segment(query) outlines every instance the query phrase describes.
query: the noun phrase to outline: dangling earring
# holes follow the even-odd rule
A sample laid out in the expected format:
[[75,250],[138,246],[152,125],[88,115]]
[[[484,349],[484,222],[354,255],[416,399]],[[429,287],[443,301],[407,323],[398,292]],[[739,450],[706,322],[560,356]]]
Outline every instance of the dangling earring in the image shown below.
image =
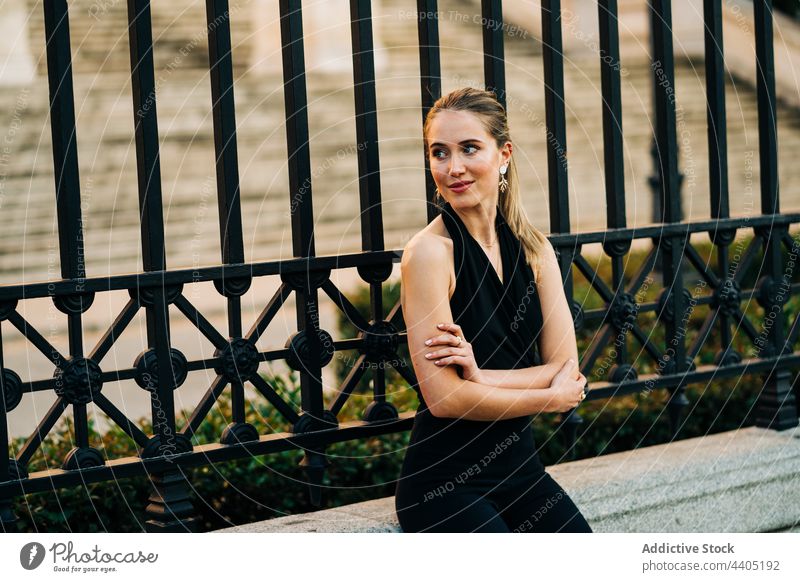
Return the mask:
[[508,187],[508,181],[505,176],[507,169],[507,165],[505,165],[500,167],[500,175],[499,190],[501,193],[505,193]]

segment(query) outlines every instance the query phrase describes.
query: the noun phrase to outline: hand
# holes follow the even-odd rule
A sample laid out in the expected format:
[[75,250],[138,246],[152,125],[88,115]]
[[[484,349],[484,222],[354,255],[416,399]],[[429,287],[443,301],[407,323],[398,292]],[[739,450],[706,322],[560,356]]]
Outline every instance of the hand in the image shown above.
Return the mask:
[[[471,345],[464,337],[460,326],[453,323],[444,323],[437,326],[440,330],[446,331],[447,333],[429,338],[426,342],[426,346],[433,349],[426,354],[426,358],[433,361],[437,366],[458,365],[461,369],[461,377],[466,380],[481,383],[481,372],[476,363]],[[448,346],[437,350],[436,346]]]
[[[584,388],[587,383],[586,377],[578,371],[576,362],[570,358],[562,367],[552,380],[550,388],[552,395],[550,406],[552,412],[566,412],[576,407],[584,399]],[[574,379],[577,371],[578,378]]]

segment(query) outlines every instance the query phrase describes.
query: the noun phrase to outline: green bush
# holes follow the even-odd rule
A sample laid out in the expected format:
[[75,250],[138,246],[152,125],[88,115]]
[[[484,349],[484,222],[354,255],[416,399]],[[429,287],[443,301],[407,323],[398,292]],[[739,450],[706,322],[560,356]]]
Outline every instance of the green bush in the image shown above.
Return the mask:
[[[298,464],[304,454],[295,450],[190,469],[186,473],[202,531],[318,509],[310,503],[304,472]],[[130,532],[143,531],[147,501],[152,489],[148,477],[139,477],[27,495],[15,500],[15,509],[22,531],[69,532],[96,532],[101,531]],[[392,495],[409,434],[405,432],[332,444],[327,450],[331,462],[323,483],[323,507],[333,507],[373,498]],[[63,459],[73,445],[75,435],[68,421],[65,426],[46,439],[30,465],[31,472],[48,468],[48,459]],[[91,429],[91,444],[112,458],[135,456],[137,452],[133,441],[114,425],[102,435]],[[193,444],[218,443],[219,436],[231,418],[230,400],[225,393],[193,438]],[[263,433],[290,431],[291,427],[268,403],[251,402],[245,418]],[[288,379],[277,377],[266,378],[286,400],[299,401],[299,379],[294,372]],[[406,387],[387,390],[387,400],[404,410],[416,407],[416,393]],[[343,411],[341,422],[355,419]],[[152,429],[143,419],[140,423],[146,432]],[[24,439],[17,439],[16,446],[20,447]]]

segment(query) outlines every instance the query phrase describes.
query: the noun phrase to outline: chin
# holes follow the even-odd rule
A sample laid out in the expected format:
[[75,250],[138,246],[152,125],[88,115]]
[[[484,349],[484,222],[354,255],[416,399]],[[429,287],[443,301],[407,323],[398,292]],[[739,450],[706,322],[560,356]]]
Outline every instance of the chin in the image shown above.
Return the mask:
[[473,193],[468,191],[460,194],[456,193],[450,193],[449,197],[446,199],[453,208],[466,209],[480,206],[483,201],[482,197]]

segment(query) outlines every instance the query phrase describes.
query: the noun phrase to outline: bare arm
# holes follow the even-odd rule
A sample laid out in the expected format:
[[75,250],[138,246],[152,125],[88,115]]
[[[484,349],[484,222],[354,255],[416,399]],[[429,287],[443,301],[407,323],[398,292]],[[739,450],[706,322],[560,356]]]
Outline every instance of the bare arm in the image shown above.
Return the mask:
[[563,286],[561,271],[553,248],[548,241],[545,249],[540,276],[537,282],[537,289],[543,317],[543,325],[540,342],[541,360],[548,364],[554,364],[557,370],[565,362],[570,359],[579,362],[572,312],[568,304]]
[[424,343],[428,335],[427,331],[436,328],[436,322],[453,320],[448,299],[449,277],[446,267],[450,254],[444,243],[432,237],[420,237],[413,240],[405,249],[401,263],[401,302],[406,325],[409,350],[420,390],[433,416],[479,420],[499,420],[543,412],[556,411],[556,394],[549,388],[538,390],[520,390],[493,386],[461,379],[453,366],[440,367],[424,357],[428,348]]
[[553,379],[561,366],[555,363],[550,363],[542,365],[524,368],[504,370],[505,369],[481,369],[481,380],[491,386],[514,389],[543,389],[548,388],[551,384]]

